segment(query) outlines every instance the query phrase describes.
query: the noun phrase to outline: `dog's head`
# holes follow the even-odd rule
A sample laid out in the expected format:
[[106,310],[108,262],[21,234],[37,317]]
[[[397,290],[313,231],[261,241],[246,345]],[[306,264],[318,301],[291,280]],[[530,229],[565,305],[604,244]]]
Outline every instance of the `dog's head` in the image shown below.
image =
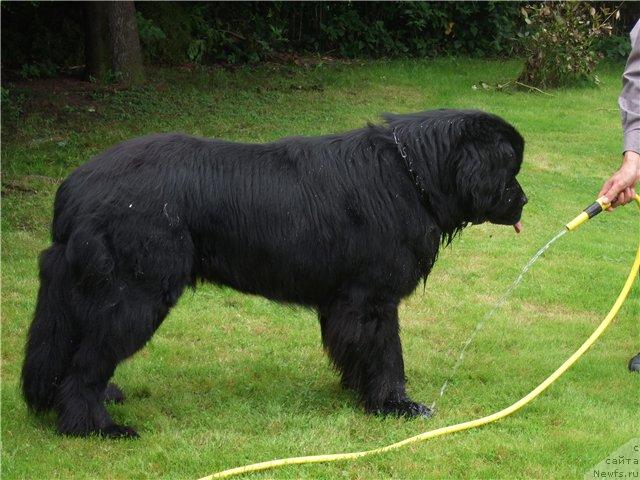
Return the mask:
[[467,221],[474,223],[491,222],[496,224],[513,225],[519,233],[521,227],[520,222],[524,205],[529,201],[516,178],[519,172],[523,157],[524,141],[520,134],[509,124],[498,117],[480,112],[462,114],[460,133],[457,139],[457,146],[453,147],[450,153],[455,160],[457,194],[461,209]]
[[523,160],[524,140],[514,127],[498,117],[481,111],[461,110],[437,110],[406,115],[384,115],[400,148],[406,148],[406,153],[411,156],[427,196],[428,206],[449,238],[467,223],[482,223],[487,221],[498,224],[513,225],[519,232],[522,210],[528,199],[516,178]]

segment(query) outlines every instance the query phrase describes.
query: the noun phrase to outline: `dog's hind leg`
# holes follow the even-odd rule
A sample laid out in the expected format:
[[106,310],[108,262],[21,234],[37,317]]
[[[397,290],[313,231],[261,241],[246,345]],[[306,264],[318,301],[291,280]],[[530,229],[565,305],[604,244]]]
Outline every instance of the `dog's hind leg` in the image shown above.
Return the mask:
[[73,360],[73,367],[60,386],[57,399],[58,423],[58,431],[63,434],[85,436],[93,433],[111,437],[137,437],[134,429],[114,423],[104,405],[104,392],[108,381],[114,371],[119,360],[104,346],[92,341],[85,341]]
[[404,416],[429,416],[431,412],[426,406],[412,401],[406,396],[403,358],[399,334],[398,313],[398,300],[390,298],[379,298],[360,288],[352,288],[347,295],[342,295],[320,310],[320,319],[323,344],[337,369],[341,372],[343,385],[356,391],[363,402],[366,410],[371,413],[392,414]]
[[56,401],[59,431],[64,434],[84,436],[94,433],[109,437],[137,437],[136,431],[129,427],[116,424],[111,418],[104,405],[106,400],[118,400],[122,395],[118,388],[108,383],[119,363],[139,350],[151,337],[168,312],[169,307],[160,302],[149,290],[116,282],[118,293],[113,292],[105,298],[93,312],[93,317],[84,319],[89,327],[83,329],[84,333],[67,374],[60,384]]

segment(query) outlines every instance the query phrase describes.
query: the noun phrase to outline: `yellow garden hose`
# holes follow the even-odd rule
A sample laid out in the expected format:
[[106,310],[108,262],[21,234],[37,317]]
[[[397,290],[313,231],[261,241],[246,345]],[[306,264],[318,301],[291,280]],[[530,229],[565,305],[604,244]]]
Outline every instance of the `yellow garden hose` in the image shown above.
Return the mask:
[[[321,455],[294,457],[262,462],[225,470],[202,478],[199,480],[210,480],[216,478],[222,478],[289,465],[305,464],[346,460],[350,460],[398,449],[404,446],[440,436],[481,426],[495,421],[510,415],[523,407],[537,397],[577,361],[593,344],[611,323],[623,304],[631,288],[640,268],[640,237],[633,265],[625,283],[614,304],[604,319],[592,334],[580,347],[576,352],[572,355],[546,379],[527,395],[510,406],[492,414],[473,420],[431,430],[389,445],[374,449],[356,452]],[[572,231],[587,220],[609,206],[599,199],[575,219],[566,225],[567,230]],[[635,199],[640,209],[640,195],[636,195]]]

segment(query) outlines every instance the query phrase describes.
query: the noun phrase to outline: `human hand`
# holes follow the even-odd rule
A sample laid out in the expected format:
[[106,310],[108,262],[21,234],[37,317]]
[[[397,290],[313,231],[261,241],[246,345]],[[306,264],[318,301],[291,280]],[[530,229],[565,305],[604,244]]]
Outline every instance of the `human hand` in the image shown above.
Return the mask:
[[626,151],[622,165],[604,184],[597,197],[605,196],[611,204],[610,210],[616,207],[630,202],[635,199],[636,194],[635,189],[636,185],[640,180],[640,154],[633,151]]

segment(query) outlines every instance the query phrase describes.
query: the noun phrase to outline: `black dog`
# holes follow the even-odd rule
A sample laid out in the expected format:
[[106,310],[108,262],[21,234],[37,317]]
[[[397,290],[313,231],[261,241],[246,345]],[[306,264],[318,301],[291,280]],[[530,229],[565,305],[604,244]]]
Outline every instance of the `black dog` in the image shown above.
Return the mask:
[[194,286],[198,280],[214,282],[279,301],[310,306],[318,310],[323,342],[346,387],[356,391],[368,412],[413,416],[430,414],[428,408],[407,398],[398,322],[398,304],[429,274],[441,243],[447,244],[468,223],[518,224],[526,198],[516,179],[522,160],[524,141],[514,128],[496,116],[477,111],[441,110],[414,114],[385,116],[387,122],[342,134],[313,138],[289,138],[267,144],[244,144],[172,134],[147,136],[117,145],[74,171],[61,185],[56,195],[52,231],[53,244],[40,257],[40,286],[35,317],[30,327],[22,376],[25,401],[34,410],[56,409],[60,433],[80,435],[135,436],[135,430],[113,423],[103,403],[124,398],[120,389],[108,382],[118,363],[137,352],[151,337],[187,286]]

